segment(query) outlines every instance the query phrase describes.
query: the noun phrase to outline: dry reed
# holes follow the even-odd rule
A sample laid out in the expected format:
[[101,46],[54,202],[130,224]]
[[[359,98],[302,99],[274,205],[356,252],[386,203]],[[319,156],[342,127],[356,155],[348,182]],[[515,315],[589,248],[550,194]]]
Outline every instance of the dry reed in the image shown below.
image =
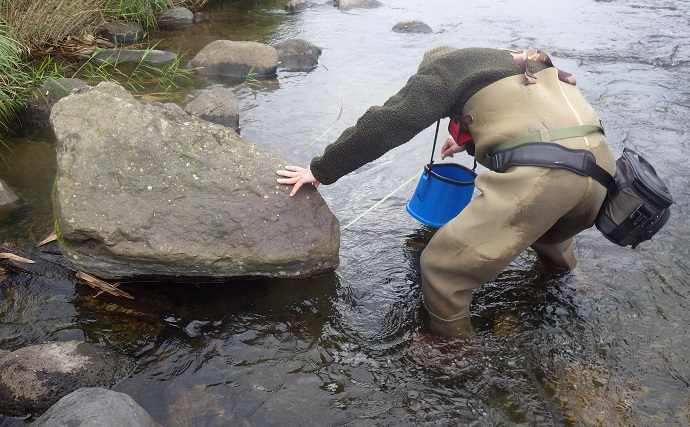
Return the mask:
[[111,19],[132,19],[140,21],[146,27],[155,26],[155,14],[166,8],[183,5],[194,11],[200,10],[210,0],[0,0],[0,21],[4,21],[13,37],[28,49],[28,54],[47,45],[51,45],[61,41],[70,36],[78,38],[93,29],[94,25]]
[[80,34],[87,24],[94,22],[101,12],[103,0],[0,0],[0,19],[4,20],[12,34],[30,51],[55,41],[60,41],[70,35]]

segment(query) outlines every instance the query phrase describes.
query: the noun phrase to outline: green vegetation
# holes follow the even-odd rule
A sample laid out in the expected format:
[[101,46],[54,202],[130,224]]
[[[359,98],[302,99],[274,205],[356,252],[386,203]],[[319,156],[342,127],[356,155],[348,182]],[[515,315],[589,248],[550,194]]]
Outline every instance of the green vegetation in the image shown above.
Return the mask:
[[46,58],[37,66],[31,67],[26,64],[21,54],[24,48],[21,43],[10,36],[7,26],[0,22],[0,131],[8,131],[17,113],[36,87],[59,75],[59,68],[55,67],[50,57]]
[[183,5],[195,11],[200,8],[209,0],[0,0],[0,133],[6,133],[11,130],[18,111],[38,88],[52,80],[62,77],[79,77],[92,84],[105,80],[114,80],[136,91],[155,82],[156,89],[166,91],[176,86],[180,78],[188,77],[179,67],[180,57],[171,64],[159,66],[143,63],[126,72],[121,63],[97,64],[90,61],[75,66],[74,55],[86,48],[95,49],[93,33],[98,24],[115,19],[139,22],[145,28],[154,28],[156,14],[171,7]]
[[57,241],[61,244],[68,247],[75,246],[76,244],[77,243],[70,240],[65,239],[61,232],[58,219],[55,219],[54,223],[54,227]]
[[[97,63],[92,60],[86,61],[72,73],[72,77],[79,77],[91,85],[94,85],[102,81],[114,81],[135,92],[147,89],[167,92],[178,87],[179,82],[189,81],[191,74],[179,66],[183,56],[178,54],[172,62],[164,64],[155,64],[147,62],[146,58],[156,46],[151,46],[145,50],[142,61],[133,64],[124,62],[116,58],[107,62]],[[103,49],[95,51],[93,55],[97,54]]]
[[252,66],[249,71],[245,79],[244,85],[245,84],[248,86],[260,86],[261,83],[259,81],[257,77],[258,74],[254,71],[255,67],[256,66]]
[[173,7],[180,3],[180,1],[172,0],[105,0],[104,13],[105,17],[109,20],[130,20],[139,22],[145,28],[152,28],[156,26],[156,13]]

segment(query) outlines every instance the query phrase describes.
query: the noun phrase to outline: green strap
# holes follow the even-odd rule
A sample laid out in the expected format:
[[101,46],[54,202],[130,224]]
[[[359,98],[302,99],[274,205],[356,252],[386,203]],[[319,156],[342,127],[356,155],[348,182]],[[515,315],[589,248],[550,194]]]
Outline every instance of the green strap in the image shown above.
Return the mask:
[[519,138],[508,141],[500,145],[493,150],[494,153],[500,151],[515,147],[515,146],[527,143],[542,142],[546,142],[575,137],[583,137],[595,132],[605,133],[603,127],[598,125],[580,125],[578,126],[564,127],[530,134]]

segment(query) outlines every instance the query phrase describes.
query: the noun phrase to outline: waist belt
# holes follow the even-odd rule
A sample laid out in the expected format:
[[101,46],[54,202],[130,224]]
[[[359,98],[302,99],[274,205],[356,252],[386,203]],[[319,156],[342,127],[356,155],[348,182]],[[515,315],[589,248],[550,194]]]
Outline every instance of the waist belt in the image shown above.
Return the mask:
[[534,133],[502,144],[489,155],[491,162],[491,170],[498,172],[503,172],[511,166],[535,166],[566,169],[582,176],[590,176],[607,188],[613,183],[613,177],[605,170],[596,164],[596,159],[590,151],[582,149],[571,149],[555,143],[539,141],[550,141],[587,135],[594,132],[603,132],[603,127],[586,125],[582,126],[567,127]]

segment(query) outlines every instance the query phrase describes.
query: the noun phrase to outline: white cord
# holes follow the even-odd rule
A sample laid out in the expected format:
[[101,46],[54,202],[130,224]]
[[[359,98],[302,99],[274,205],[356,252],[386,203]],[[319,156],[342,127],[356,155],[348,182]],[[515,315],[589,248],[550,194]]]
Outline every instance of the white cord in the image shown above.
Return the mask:
[[357,217],[344,227],[343,226],[343,230],[347,229],[353,224],[386,200],[408,184],[415,179],[420,176],[422,172],[419,172],[413,176],[393,191]]
[[[338,84],[341,94],[341,103],[340,108],[338,114],[336,118],[329,128],[313,141],[306,146],[309,147],[318,141],[330,131],[340,119],[343,112],[344,106],[344,100],[345,96],[342,89]],[[322,67],[328,72],[331,77],[333,77],[329,70],[325,65],[321,64]],[[337,79],[333,79],[338,83]]]

